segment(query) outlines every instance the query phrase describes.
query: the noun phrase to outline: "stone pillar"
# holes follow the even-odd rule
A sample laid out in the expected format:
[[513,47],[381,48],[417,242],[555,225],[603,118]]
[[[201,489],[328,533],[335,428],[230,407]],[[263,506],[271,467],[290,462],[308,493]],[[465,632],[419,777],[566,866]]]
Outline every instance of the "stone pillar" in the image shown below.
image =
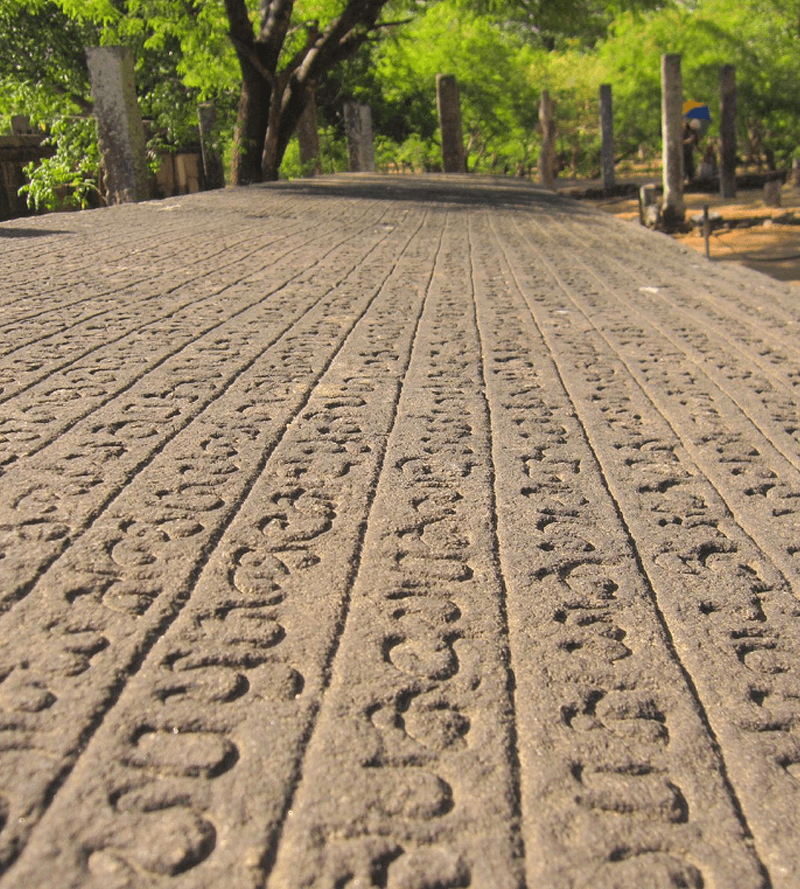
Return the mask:
[[31,134],[32,130],[29,116],[25,115],[13,115],[11,119],[11,126],[12,134],[19,135],[24,135]]
[[203,103],[198,106],[198,116],[204,179],[204,187],[209,190],[223,188],[225,184],[223,164],[222,160],[214,145],[214,129],[216,122],[216,110],[213,103]]
[[764,188],[764,203],[766,207],[777,208],[781,207],[781,197],[782,183],[780,179],[774,179],[765,183]]
[[539,160],[539,180],[541,184],[549,188],[555,188],[556,177],[555,170],[555,147],[556,135],[554,117],[555,102],[550,97],[548,89],[542,92],[539,114],[540,126],[542,137],[542,143]]
[[94,108],[98,131],[98,138],[105,178],[107,202],[111,204],[143,200],[150,196],[150,178],[145,156],[145,140],[141,114],[136,97],[134,78],[133,56],[130,48],[118,46],[86,47]]
[[308,171],[309,175],[318,175],[322,173],[319,136],[317,124],[317,111],[314,91],[311,90],[304,110],[297,127],[297,131],[301,166]]
[[375,172],[371,110],[369,105],[359,104],[355,102],[347,102],[344,107],[345,123],[347,133],[349,152],[350,172]]
[[731,65],[725,65],[720,70],[721,98],[721,143],[720,195],[724,198],[734,198],[736,193],[736,132],[735,128],[736,108],[736,95],[735,68]]
[[650,227],[656,227],[660,220],[659,198],[658,187],[655,183],[650,183],[640,187],[639,192],[639,212],[640,224]]
[[600,86],[599,95],[600,121],[602,144],[601,152],[603,189],[608,190],[613,188],[615,184],[614,140],[613,121],[612,87],[608,83]]
[[664,54],[662,58],[662,98],[663,184],[662,218],[666,230],[672,230],[684,221],[685,213],[683,194],[683,127],[682,114],[683,100],[682,95],[681,54]]
[[442,148],[443,169],[445,173],[466,173],[466,159],[463,143],[463,136],[458,85],[455,76],[449,75],[437,74],[436,82],[437,92],[437,105],[440,125]]

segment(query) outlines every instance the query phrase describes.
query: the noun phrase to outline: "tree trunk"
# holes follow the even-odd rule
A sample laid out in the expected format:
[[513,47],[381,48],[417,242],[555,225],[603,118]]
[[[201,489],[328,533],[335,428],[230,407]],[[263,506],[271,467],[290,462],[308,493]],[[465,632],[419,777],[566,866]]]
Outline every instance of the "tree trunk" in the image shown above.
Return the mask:
[[278,71],[281,52],[290,29],[294,0],[260,0],[260,30],[255,36],[245,0],[223,0],[230,27],[229,36],[236,50],[243,76],[231,169],[231,182],[236,185],[276,179],[287,147],[305,107],[309,90],[313,90],[321,78],[338,62],[351,57],[368,38],[387,0],[347,0],[341,11],[322,32],[315,21],[306,23],[306,44],[285,65],[282,71]]
[[245,185],[262,181],[262,156],[268,125],[271,94],[272,90],[268,81],[251,65],[243,65],[243,77],[234,136],[233,153],[231,163],[231,183],[235,185]]
[[308,94],[304,85],[295,80],[290,80],[282,95],[279,108],[273,110],[265,136],[261,158],[261,169],[264,181],[274,181],[278,179],[279,171],[285,152],[305,109]]

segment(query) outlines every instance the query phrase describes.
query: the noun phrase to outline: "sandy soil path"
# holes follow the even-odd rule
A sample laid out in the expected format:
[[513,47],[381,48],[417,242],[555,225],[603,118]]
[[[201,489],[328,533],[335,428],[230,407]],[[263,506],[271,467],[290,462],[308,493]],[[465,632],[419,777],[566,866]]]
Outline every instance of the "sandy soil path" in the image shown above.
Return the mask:
[[800,883],[800,524],[800,308],[794,288],[738,266],[709,262],[685,245],[533,186],[486,179],[341,176],[0,224],[0,812],[0,888],[300,887],[638,889],[792,889]]
[[[734,199],[723,199],[715,194],[689,192],[685,196],[686,216],[690,222],[702,216],[704,205],[708,207],[713,222],[709,243],[709,257],[712,262],[744,266],[779,280],[800,285],[800,190],[793,183],[785,183],[781,190],[780,208],[765,205],[763,189],[739,189]],[[591,202],[596,207],[625,220],[638,221],[638,201],[634,199],[608,200],[599,199]],[[705,255],[706,247],[701,227],[695,223],[691,232],[673,236],[680,242]],[[580,192],[580,186],[564,185],[567,193]],[[603,184],[595,181],[592,186],[599,188]]]

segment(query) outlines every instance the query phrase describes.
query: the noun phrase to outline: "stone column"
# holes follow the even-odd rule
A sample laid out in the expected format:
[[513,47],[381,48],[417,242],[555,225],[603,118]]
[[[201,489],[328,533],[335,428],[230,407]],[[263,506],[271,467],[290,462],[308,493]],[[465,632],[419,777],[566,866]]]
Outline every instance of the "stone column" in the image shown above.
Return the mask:
[[763,192],[764,194],[764,203],[766,207],[777,208],[781,207],[781,199],[782,181],[779,179],[773,179],[765,183]]
[[601,153],[603,188],[609,190],[615,186],[615,177],[613,116],[612,87],[608,83],[600,86],[599,95],[600,121],[602,144]]
[[146,163],[144,129],[135,91],[133,57],[130,48],[118,46],[86,47],[94,109],[98,131],[98,138],[106,184],[106,198],[109,203],[132,202],[150,198],[150,178]]
[[547,89],[542,92],[539,114],[540,126],[542,137],[542,143],[539,160],[539,180],[541,184],[549,188],[555,188],[556,177],[555,170],[555,147],[556,135],[554,117],[555,102],[551,98]]
[[458,85],[455,76],[449,75],[437,74],[436,82],[437,92],[437,104],[440,126],[442,146],[443,169],[445,173],[466,173],[466,159],[463,143],[463,136]]
[[683,127],[682,114],[683,100],[682,95],[681,54],[664,54],[662,58],[662,93],[663,185],[662,218],[666,230],[674,229],[684,221],[685,215],[683,196]]
[[225,184],[223,164],[222,160],[214,145],[214,129],[216,122],[216,110],[213,103],[203,103],[198,106],[198,116],[204,179],[204,187],[209,190],[223,188]]
[[375,172],[371,109],[369,105],[364,105],[353,102],[347,102],[344,107],[345,119],[349,150],[350,172]]
[[308,171],[309,175],[318,175],[322,173],[319,136],[317,124],[317,111],[314,91],[311,90],[303,113],[298,123],[297,130],[301,166]]
[[736,95],[735,68],[731,65],[725,65],[720,70],[721,102],[720,193],[722,198],[734,198],[736,193],[736,132],[735,128],[736,108]]
[[11,124],[12,134],[19,135],[26,135],[32,133],[30,117],[26,115],[13,115],[11,119]]

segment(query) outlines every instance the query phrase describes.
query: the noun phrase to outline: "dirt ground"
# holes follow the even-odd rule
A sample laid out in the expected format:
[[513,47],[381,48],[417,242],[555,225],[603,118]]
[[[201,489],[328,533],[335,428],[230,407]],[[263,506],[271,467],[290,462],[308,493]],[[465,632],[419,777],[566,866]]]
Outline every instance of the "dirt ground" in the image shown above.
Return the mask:
[[[702,214],[704,204],[708,204],[711,216],[718,212],[722,218],[722,225],[712,231],[709,244],[710,259],[714,262],[730,262],[739,263],[777,279],[800,285],[800,192],[794,185],[785,184],[781,192],[781,207],[765,207],[763,190],[739,190],[735,199],[726,200],[712,194],[685,194],[687,220]],[[638,216],[638,201],[634,198],[592,202],[603,210],[621,218],[636,220]],[[705,249],[701,226],[696,225],[691,233],[675,237],[703,254]],[[733,227],[732,223],[762,218],[762,223],[745,227]]]

